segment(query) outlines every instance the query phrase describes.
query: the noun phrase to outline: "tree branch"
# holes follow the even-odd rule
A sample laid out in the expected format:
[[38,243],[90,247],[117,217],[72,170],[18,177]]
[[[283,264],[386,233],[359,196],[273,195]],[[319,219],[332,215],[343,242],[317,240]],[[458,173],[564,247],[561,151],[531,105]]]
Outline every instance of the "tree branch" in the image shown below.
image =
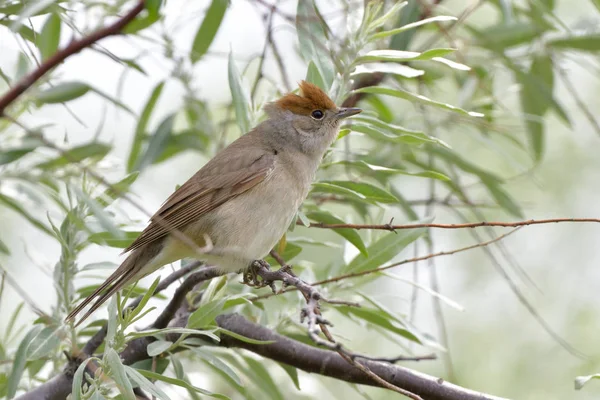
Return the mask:
[[[516,227],[566,222],[579,223],[600,223],[600,219],[596,218],[554,218],[554,219],[532,220],[534,219],[513,222],[491,221],[486,221],[470,223],[454,224],[425,223],[419,224],[392,225],[391,222],[387,224],[339,224],[311,223],[309,228],[336,229],[345,229],[349,228],[358,230],[365,229],[386,230],[391,231],[422,228],[455,229],[486,227]],[[296,224],[305,226],[299,219]]]
[[4,110],[36,82],[52,69],[61,63],[67,58],[90,46],[96,42],[106,37],[116,35],[144,9],[145,4],[145,0],[141,0],[137,2],[136,6],[112,24],[98,30],[78,40],[72,42],[64,48],[58,51],[44,62],[37,68],[17,82],[11,89],[0,98],[0,117],[4,116]]

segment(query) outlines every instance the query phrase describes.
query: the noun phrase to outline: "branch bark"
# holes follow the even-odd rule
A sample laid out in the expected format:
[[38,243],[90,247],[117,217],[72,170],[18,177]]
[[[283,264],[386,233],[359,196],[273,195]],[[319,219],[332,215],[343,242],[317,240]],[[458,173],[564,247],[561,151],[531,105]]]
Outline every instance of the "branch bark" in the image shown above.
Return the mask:
[[[352,383],[374,386],[379,386],[373,379],[347,362],[336,352],[309,346],[276,333],[265,327],[250,321],[238,314],[227,314],[216,317],[217,324],[223,328],[252,339],[275,341],[271,344],[261,345],[248,343],[223,334],[219,345],[223,347],[244,349],[269,359],[289,365],[310,373],[313,373]],[[502,398],[460,387],[432,376],[390,363],[362,360],[361,363],[388,382],[420,396],[425,400],[507,400]],[[72,376],[67,373],[63,373],[18,398],[18,400],[63,400],[71,392]],[[152,342],[152,338],[144,337],[131,342],[121,355],[124,363],[128,365],[148,358],[146,347]],[[174,325],[186,324],[184,320]]]
[[96,42],[106,37],[119,34],[125,26],[135,18],[145,8],[145,1],[141,0],[137,2],[136,6],[112,24],[98,30],[78,40],[72,42],[64,48],[58,51],[44,62],[37,68],[17,82],[13,87],[0,98],[0,117],[4,116],[4,110],[28,89],[48,72],[69,57],[92,45]]

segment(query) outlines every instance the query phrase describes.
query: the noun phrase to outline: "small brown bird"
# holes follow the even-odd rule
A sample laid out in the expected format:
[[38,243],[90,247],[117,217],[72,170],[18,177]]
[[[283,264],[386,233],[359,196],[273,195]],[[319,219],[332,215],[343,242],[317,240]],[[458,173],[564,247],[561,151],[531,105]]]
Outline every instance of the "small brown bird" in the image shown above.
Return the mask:
[[[220,152],[169,197],[137,239],[125,250],[129,255],[113,274],[67,316],[66,321],[71,320],[96,298],[94,303],[78,323],[83,321],[117,291],[169,263],[185,258],[199,258],[228,272],[238,271],[248,268],[253,261],[265,257],[286,231],[301,204],[307,196],[316,172],[325,152],[336,138],[341,120],[361,112],[360,108],[340,108],[318,87],[303,80],[300,84],[301,95],[290,93],[264,107],[269,118],[232,143]],[[202,255],[197,252],[199,248],[207,249]]]

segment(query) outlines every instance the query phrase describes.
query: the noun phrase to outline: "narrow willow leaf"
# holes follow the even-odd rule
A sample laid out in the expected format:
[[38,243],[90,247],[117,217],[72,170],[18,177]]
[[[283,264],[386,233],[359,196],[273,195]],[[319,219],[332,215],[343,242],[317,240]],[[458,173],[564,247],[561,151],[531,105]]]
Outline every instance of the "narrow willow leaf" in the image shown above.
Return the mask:
[[36,149],[36,147],[32,146],[28,146],[24,147],[17,148],[4,150],[0,153],[0,165],[8,164],[17,160]]
[[66,166],[73,163],[78,163],[86,159],[95,160],[101,160],[111,149],[110,145],[96,142],[93,142],[75,147],[62,152],[63,154],[56,158],[35,165],[34,168],[38,168],[44,170],[50,170]]
[[0,253],[4,253],[5,254],[10,255],[10,250],[6,244],[1,240],[0,241]]
[[62,329],[51,326],[48,326],[41,330],[32,340],[27,351],[27,358],[30,360],[36,360],[47,356],[53,353],[60,344],[62,333]]
[[15,396],[21,380],[25,367],[27,359],[27,354],[29,346],[34,337],[36,337],[42,327],[38,325],[36,325],[27,333],[21,342],[20,342],[13,359],[11,371],[8,379],[6,393],[6,398],[11,400]]
[[315,63],[311,60],[308,65],[306,80],[307,81],[316,85],[325,91],[328,89],[327,85],[324,80],[318,68]]
[[173,342],[164,340],[156,340],[148,345],[147,348],[147,352],[148,356],[153,357],[157,356],[167,351],[173,344]]
[[86,368],[89,362],[94,361],[101,361],[94,357],[92,357],[85,360],[80,364],[75,373],[73,377],[71,396],[72,400],[83,400],[82,394],[82,390],[83,380]]
[[81,82],[64,82],[40,92],[34,95],[34,99],[40,104],[51,104],[68,102],[84,95],[92,89],[88,84]]
[[374,62],[369,64],[358,65],[351,74],[351,76],[355,76],[363,74],[381,73],[385,73],[390,74],[401,76],[407,78],[412,78],[417,77],[423,75],[425,71],[413,68],[406,65],[387,62],[385,63],[378,63]]
[[386,23],[389,19],[393,17],[403,8],[408,5],[408,1],[404,1],[400,2],[397,2],[382,16],[372,21],[369,26],[369,30],[373,30],[381,26]]
[[240,73],[238,71],[233,58],[233,53],[229,53],[228,74],[229,85],[232,97],[232,102],[235,110],[237,123],[242,133],[247,133],[250,129],[250,99],[244,87]]
[[600,51],[600,34],[596,33],[591,33],[593,34],[588,34],[563,38],[559,38],[550,40],[546,42],[547,46],[554,49],[574,50],[578,50],[594,52]]
[[524,21],[522,22],[514,22],[507,24],[503,23],[493,26],[489,26],[480,32],[471,30],[477,39],[475,43],[476,45],[497,51],[501,51],[505,49],[525,44],[540,36],[544,30],[543,28],[530,21]]
[[433,57],[432,60],[443,64],[451,68],[458,70],[464,71],[468,71],[471,69],[469,66],[441,57]]
[[441,48],[439,49],[431,49],[422,53],[411,51],[389,50],[373,50],[358,58],[354,63],[357,64],[382,61],[389,62],[401,62],[425,60],[430,60],[436,57],[441,57],[455,51],[457,49],[449,48]]
[[212,0],[212,1],[197,32],[195,36],[190,54],[191,63],[195,63],[205,55],[214,39],[222,22],[226,11],[229,4],[229,0]]
[[135,383],[143,390],[146,391],[155,398],[163,400],[170,400],[171,398],[163,391],[157,386],[141,374],[135,369],[129,366],[125,366],[125,371],[128,377]]
[[101,205],[77,187],[71,186],[74,191],[79,199],[87,205],[90,211],[96,218],[101,227],[112,234],[116,238],[122,238],[123,233],[114,223],[111,215],[107,213]]
[[42,60],[46,60],[56,52],[59,46],[61,31],[61,20],[58,13],[51,13],[42,28],[41,32],[36,38],[36,45],[40,51]]
[[208,351],[203,348],[194,348],[192,351],[198,356],[211,365],[224,373],[235,382],[238,386],[244,386],[242,381],[234,370],[217,356]]
[[34,226],[50,236],[54,236],[53,232],[42,222],[31,214],[26,208],[22,206],[20,202],[12,198],[7,196],[0,193],[0,204],[2,204],[19,214]]
[[284,400],[283,395],[269,372],[263,364],[250,356],[244,356],[244,358],[249,367],[248,372],[253,377],[252,381],[256,382],[260,382],[258,385],[268,396],[269,399],[276,400]]
[[298,372],[297,368],[286,364],[280,363],[278,363],[284,370],[290,378],[294,384],[297,390],[301,390],[299,382]]
[[471,111],[467,111],[461,108],[445,103],[434,101],[422,95],[412,93],[399,89],[395,89],[380,87],[366,87],[354,91],[354,93],[366,93],[387,95],[407,100],[412,102],[419,103],[440,108],[461,114],[474,117],[483,117],[484,115],[480,113]]
[[437,22],[454,21],[458,18],[451,16],[440,16],[442,15],[423,19],[419,21],[413,23],[407,24],[399,28],[394,29],[387,31],[380,32],[372,35],[370,39],[378,39],[387,37],[392,36],[423,25]]
[[127,338],[132,340],[138,338],[158,335],[175,334],[196,335],[200,335],[205,336],[218,343],[220,340],[218,336],[214,334],[214,330],[203,330],[184,328],[165,328],[163,329],[158,329],[139,332],[132,332],[127,335]]
[[332,184],[343,187],[347,188],[354,191],[362,194],[368,198],[378,202],[387,203],[394,203],[399,202],[397,198],[387,191],[368,183],[363,182],[345,181],[322,181],[320,182]]
[[56,0],[38,0],[36,1],[28,2],[19,12],[16,19],[11,23],[10,28],[14,32],[18,31],[21,27],[24,21],[26,21],[33,16],[38,15],[56,2]]
[[387,314],[373,308],[344,306],[339,306],[334,309],[346,316],[353,316],[355,320],[364,321],[368,323],[367,326],[377,326],[385,330],[398,335],[411,341],[417,343],[421,343],[418,337],[414,335],[411,331],[403,327],[398,326],[389,319]]
[[420,237],[426,232],[426,228],[418,228],[386,233],[368,247],[368,258],[363,254],[358,254],[347,266],[344,270],[349,273],[360,272],[377,268],[397,256],[401,251]]
[[[362,133],[376,140],[397,143],[402,143],[416,145],[420,145],[424,143],[434,143],[438,144],[442,141],[433,138],[421,132],[399,133],[400,129],[393,130],[385,127],[383,127],[387,132],[381,130],[368,124],[354,123],[351,126],[352,131]],[[394,126],[394,127],[398,128],[400,127]],[[391,130],[392,134],[389,133]]]
[[87,238],[92,243],[100,245],[105,245],[111,247],[125,249],[139,236],[140,232],[138,231],[119,231],[121,232],[118,237],[109,232],[100,232],[94,233]]
[[219,327],[218,332],[234,338],[243,342],[251,344],[264,345],[275,343],[277,341],[271,340],[259,340],[250,338],[242,335],[235,332],[230,331],[226,329]]
[[209,391],[192,385],[180,379],[173,378],[150,371],[141,369],[139,369],[136,371],[143,376],[151,380],[161,381],[167,383],[171,384],[185,388],[189,390],[193,390],[206,396],[224,400],[231,400],[226,396],[221,394],[213,393]]
[[158,158],[164,149],[173,131],[173,127],[175,118],[175,114],[171,114],[166,117],[159,125],[154,133],[150,137],[148,141],[148,145],[144,153],[139,157],[134,169],[140,171],[153,164]]
[[223,299],[218,299],[216,300],[212,300],[206,304],[202,306],[192,313],[189,318],[187,324],[188,329],[202,328],[213,324],[215,319],[221,312],[224,306],[225,300]]
[[595,379],[599,379],[600,381],[600,374],[596,374],[592,375],[584,376],[579,376],[575,378],[575,380],[574,385],[576,390],[580,390],[581,389],[591,380]]
[[127,373],[118,353],[114,349],[110,348],[105,351],[105,360],[110,368],[110,376],[115,382],[120,392],[126,400],[136,400],[136,397],[133,391],[132,385],[127,376]]
[[113,184],[107,189],[105,190],[103,194],[99,196],[95,199],[101,206],[106,207],[111,204],[115,200],[127,192],[129,188],[136,180],[140,173],[136,171],[127,175],[126,177],[119,181]]
[[127,171],[132,172],[137,162],[144,138],[145,138],[147,127],[150,117],[162,92],[165,83],[162,81],[156,85],[146,103],[138,121],[135,132],[130,153],[127,162]]
[[321,76],[324,82],[326,92],[331,85],[334,77],[333,64],[329,53],[325,44],[327,43],[327,37],[321,22],[316,5],[313,1],[308,0],[306,1],[299,1],[296,12],[296,29],[298,37],[299,47],[300,52],[304,60],[308,62],[313,61]]
[[553,100],[553,66],[551,57],[547,55],[536,56],[533,61],[527,78],[522,75],[516,75],[521,85],[520,97],[521,107],[524,114],[524,121],[527,128],[530,146],[535,160],[540,161],[542,157],[544,148],[544,122],[543,117],[547,110],[551,107]]
[[[362,239],[356,230],[347,228],[341,229],[336,229],[332,231],[343,237],[356,247],[361,253],[363,255],[366,257],[368,256],[368,252],[366,247]],[[314,221],[321,223],[328,224],[342,224],[346,222],[326,211],[307,212],[307,217]]]

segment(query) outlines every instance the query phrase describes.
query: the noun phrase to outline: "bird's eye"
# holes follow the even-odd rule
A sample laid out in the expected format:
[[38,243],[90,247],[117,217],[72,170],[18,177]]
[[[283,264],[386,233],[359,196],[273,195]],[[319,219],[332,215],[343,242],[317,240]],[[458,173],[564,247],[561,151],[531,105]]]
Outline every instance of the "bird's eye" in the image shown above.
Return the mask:
[[319,120],[323,118],[324,117],[324,113],[320,110],[314,110],[311,114],[311,116],[315,119]]

